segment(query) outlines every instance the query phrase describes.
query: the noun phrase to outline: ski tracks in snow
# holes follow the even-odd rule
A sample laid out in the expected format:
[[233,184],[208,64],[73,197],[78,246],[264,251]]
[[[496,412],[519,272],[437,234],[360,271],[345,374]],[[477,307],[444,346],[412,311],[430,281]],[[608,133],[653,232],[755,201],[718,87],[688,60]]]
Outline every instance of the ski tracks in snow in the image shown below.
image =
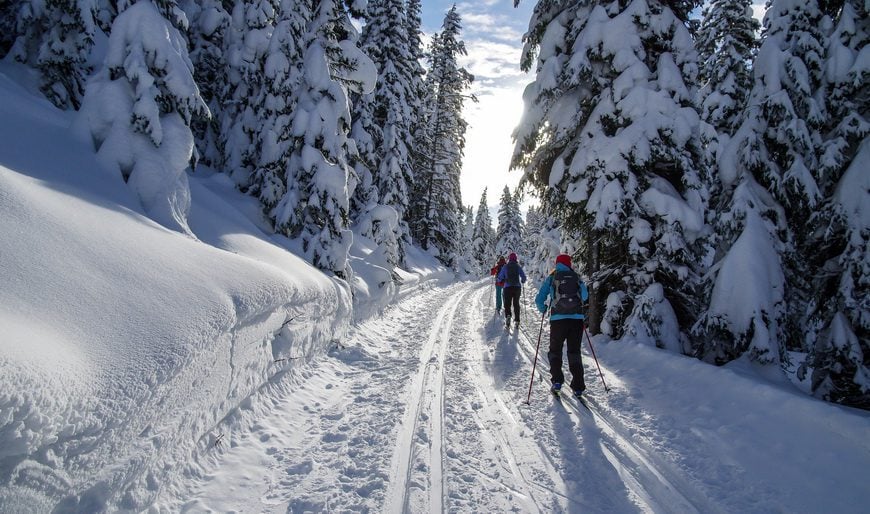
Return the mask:
[[[285,396],[270,400],[274,406],[253,431],[224,451],[202,485],[194,487],[185,506],[194,510],[301,512],[532,512],[713,512],[717,510],[669,460],[634,442],[625,427],[603,415],[590,413],[572,398],[553,399],[546,389],[546,332],[538,361],[539,369],[530,406],[525,403],[540,317],[525,313],[525,331],[506,331],[493,311],[488,283],[480,280],[418,291],[403,298],[380,317],[361,324],[328,354],[297,373]],[[599,412],[594,399],[605,393],[592,386],[591,408]],[[595,379],[587,366],[587,384]]]
[[491,383],[482,373],[483,333],[484,325],[479,309],[480,299],[486,289],[466,284],[459,292],[453,293],[435,312],[420,352],[419,366],[408,390],[408,402],[397,435],[385,512],[539,512],[549,510],[547,506],[539,504],[538,497],[546,497],[559,485],[553,483],[554,469],[535,443],[527,438],[515,412],[511,412]]

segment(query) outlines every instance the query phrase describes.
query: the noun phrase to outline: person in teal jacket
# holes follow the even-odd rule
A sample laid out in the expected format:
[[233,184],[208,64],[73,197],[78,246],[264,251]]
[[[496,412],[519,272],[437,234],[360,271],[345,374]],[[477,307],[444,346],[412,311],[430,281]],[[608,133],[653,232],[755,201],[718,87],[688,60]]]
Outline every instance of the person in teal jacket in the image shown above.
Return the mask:
[[551,377],[551,390],[558,395],[565,380],[562,368],[562,354],[563,344],[567,343],[568,366],[573,377],[570,386],[574,395],[579,397],[586,389],[581,358],[581,337],[583,332],[585,316],[583,312],[583,304],[588,298],[588,291],[586,285],[572,267],[571,256],[561,253],[556,259],[555,270],[543,281],[535,298],[537,309],[543,314],[550,310],[550,344],[548,354]]

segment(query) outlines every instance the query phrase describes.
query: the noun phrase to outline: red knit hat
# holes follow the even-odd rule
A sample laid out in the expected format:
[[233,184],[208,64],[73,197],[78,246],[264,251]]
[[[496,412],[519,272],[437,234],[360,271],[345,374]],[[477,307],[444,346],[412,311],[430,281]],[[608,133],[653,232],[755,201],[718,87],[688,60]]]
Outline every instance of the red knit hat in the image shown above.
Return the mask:
[[561,254],[557,256],[556,261],[557,264],[562,264],[566,266],[571,267],[572,265],[572,260],[570,256],[566,254]]
[[510,253],[509,256],[509,261],[517,261],[517,257],[516,253]]

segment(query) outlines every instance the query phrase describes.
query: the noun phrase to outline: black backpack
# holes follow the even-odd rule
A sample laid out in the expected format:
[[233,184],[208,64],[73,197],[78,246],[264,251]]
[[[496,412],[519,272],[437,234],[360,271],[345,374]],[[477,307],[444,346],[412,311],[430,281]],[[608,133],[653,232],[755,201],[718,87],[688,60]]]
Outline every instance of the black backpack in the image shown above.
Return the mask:
[[520,277],[519,272],[520,268],[519,264],[515,261],[511,261],[506,264],[507,268],[506,276],[507,278],[506,285],[515,286],[520,285]]
[[552,307],[551,314],[583,314],[583,308],[581,296],[580,278],[578,274],[572,270],[566,271],[555,271],[553,275],[553,289],[555,296]]

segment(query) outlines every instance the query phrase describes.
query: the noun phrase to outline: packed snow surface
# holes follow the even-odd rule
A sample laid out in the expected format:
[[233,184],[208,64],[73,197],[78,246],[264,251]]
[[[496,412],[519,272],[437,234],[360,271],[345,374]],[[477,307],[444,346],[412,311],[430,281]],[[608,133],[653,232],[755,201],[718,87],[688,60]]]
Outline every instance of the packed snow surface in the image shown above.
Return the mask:
[[270,401],[271,409],[248,433],[231,435],[230,444],[214,451],[211,467],[176,496],[161,498],[160,507],[181,511],[368,512],[864,512],[870,498],[864,471],[870,459],[870,422],[866,413],[819,402],[788,386],[764,381],[749,364],[738,362],[721,369],[640,343],[592,338],[609,391],[605,391],[590,353],[584,354],[588,409],[571,397],[556,399],[548,391],[546,352],[547,324],[543,328],[543,344],[528,406],[526,402],[541,316],[526,310],[520,328],[507,331],[494,311],[489,282],[481,281],[419,289],[385,311],[382,317],[358,324],[319,361],[290,380],[292,393]]

